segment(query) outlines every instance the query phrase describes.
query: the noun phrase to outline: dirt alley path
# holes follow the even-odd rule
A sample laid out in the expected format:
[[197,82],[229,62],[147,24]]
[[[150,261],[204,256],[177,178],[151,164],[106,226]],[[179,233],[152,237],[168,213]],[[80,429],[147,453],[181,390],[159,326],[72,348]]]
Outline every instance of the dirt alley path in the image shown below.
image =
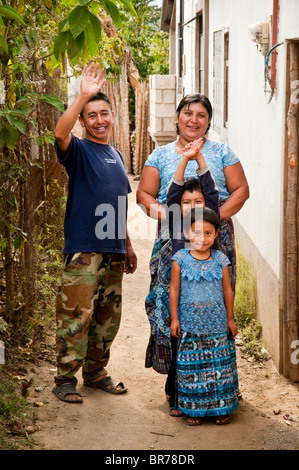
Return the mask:
[[[174,418],[169,415],[164,390],[165,376],[144,367],[144,357],[149,335],[149,326],[144,307],[144,301],[149,285],[149,273],[148,264],[154,240],[141,238],[132,240],[138,259],[138,270],[132,275],[125,276],[123,290],[123,315],[120,330],[111,351],[111,358],[108,370],[114,380],[121,380],[129,388],[126,394],[118,396],[84,387],[82,383],[81,373],[77,375],[79,382],[78,388],[84,397],[84,404],[66,404],[58,400],[52,392],[54,371],[52,363],[42,361],[31,370],[30,375],[33,379],[30,401],[41,403],[36,409],[37,416],[36,431],[29,436],[34,442],[33,450],[170,450],[283,450],[299,450],[299,384],[293,384],[278,374],[271,360],[261,364],[248,360],[242,349],[242,345],[237,346],[240,387],[243,397],[230,425],[216,426],[213,420],[206,419],[200,427],[187,427],[184,418]],[[148,223],[145,216],[135,204],[135,192],[138,183],[131,180],[133,192],[129,200],[129,228],[139,226],[139,230],[144,230]],[[286,421],[283,416],[287,413],[297,416],[294,421]],[[54,344],[54,336],[49,338],[49,343]]]

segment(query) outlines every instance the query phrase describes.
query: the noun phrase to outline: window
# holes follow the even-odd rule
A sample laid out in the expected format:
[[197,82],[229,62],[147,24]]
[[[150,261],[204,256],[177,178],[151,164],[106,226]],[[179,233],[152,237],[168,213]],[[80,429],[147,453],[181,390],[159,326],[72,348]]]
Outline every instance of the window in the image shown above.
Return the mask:
[[179,34],[179,77],[182,77],[183,73],[184,64],[183,63],[184,43],[184,26],[183,28],[184,20],[184,0],[180,0],[180,21],[178,30]]
[[203,93],[203,69],[204,59],[203,38],[203,17],[202,13],[200,13],[197,18],[196,23],[197,45],[198,49],[197,50],[197,64],[198,76],[198,84],[197,89],[199,93]]
[[226,130],[228,127],[228,119],[229,79],[229,31],[226,29],[213,32],[213,122],[213,130],[221,137],[226,138]]
[[229,80],[229,34],[228,32],[224,34],[224,123],[224,127],[228,127],[228,102]]

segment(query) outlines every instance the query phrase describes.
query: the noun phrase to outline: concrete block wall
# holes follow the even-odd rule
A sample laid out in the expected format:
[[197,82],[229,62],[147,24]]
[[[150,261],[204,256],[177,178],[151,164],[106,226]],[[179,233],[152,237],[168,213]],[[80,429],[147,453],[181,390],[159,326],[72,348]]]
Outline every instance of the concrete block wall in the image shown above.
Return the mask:
[[149,132],[156,146],[161,146],[175,140],[176,136],[176,76],[174,75],[152,75],[149,80],[150,90],[150,119]]

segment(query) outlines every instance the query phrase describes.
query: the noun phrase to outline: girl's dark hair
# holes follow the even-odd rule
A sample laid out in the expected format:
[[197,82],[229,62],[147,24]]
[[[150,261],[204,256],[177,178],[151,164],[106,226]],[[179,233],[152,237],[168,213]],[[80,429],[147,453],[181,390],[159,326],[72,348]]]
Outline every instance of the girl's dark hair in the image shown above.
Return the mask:
[[[191,209],[184,217],[183,220],[183,224],[184,232],[186,231],[188,233],[191,227],[196,221],[200,221],[207,222],[213,225],[216,231],[221,229],[220,221],[216,213],[211,209],[207,207],[200,207]],[[219,235],[215,240],[214,244],[213,244],[212,248],[219,249]]]
[[[210,121],[212,118],[212,106],[209,99],[204,95],[199,93],[195,93],[193,94],[189,94],[182,98],[176,110],[178,116],[180,114],[181,110],[185,107],[189,108],[190,104],[195,103],[201,103],[206,109],[208,111],[209,119]],[[179,134],[179,129],[177,124],[177,134]],[[210,127],[209,123],[207,130],[208,131]]]
[[186,192],[187,191],[192,193],[195,191],[197,191],[203,194],[202,185],[199,179],[197,178],[190,178],[185,181],[185,182],[182,189],[183,189],[182,193]]
[[[100,100],[105,101],[109,106],[112,112],[112,106],[108,97],[108,96],[103,93],[100,92],[90,98],[88,102]],[[80,116],[83,117],[84,108],[83,108],[80,113]]]

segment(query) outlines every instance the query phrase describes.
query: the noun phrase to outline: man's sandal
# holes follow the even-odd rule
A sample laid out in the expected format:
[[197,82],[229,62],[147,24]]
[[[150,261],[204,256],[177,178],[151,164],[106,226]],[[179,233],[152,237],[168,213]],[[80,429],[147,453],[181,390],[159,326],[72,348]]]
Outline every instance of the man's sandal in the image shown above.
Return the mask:
[[[58,385],[52,389],[53,393],[56,395],[59,400],[69,403],[82,403],[83,401],[81,394],[78,392],[74,384],[72,383],[64,383],[66,384]],[[77,395],[79,399],[70,398],[69,396],[72,395]]]
[[[121,394],[126,393],[127,389],[122,382],[115,383],[111,378],[110,376],[107,376],[102,379],[93,382],[89,381],[90,382],[84,382],[85,386],[97,389],[101,389],[109,393],[114,394]],[[121,389],[117,388],[121,386]]]

